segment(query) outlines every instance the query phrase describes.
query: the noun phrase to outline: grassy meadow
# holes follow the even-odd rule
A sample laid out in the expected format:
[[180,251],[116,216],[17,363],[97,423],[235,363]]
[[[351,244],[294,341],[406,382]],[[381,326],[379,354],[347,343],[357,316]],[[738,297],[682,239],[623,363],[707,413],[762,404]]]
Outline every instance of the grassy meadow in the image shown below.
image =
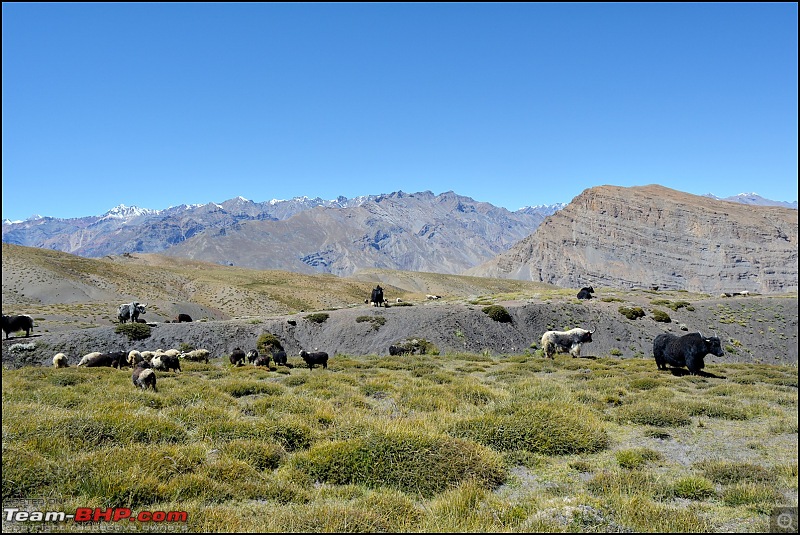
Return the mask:
[[[232,368],[224,358],[205,363],[183,362],[181,373],[158,373],[158,392],[137,390],[131,384],[130,369],[27,367],[2,371],[2,480],[4,504],[16,499],[47,498],[51,509],[71,513],[81,507],[125,507],[137,511],[187,511],[189,521],[182,525],[123,523],[113,525],[114,531],[351,532],[767,532],[774,507],[797,506],[798,377],[796,367],[743,364],[712,364],[706,369],[717,377],[698,377],[657,371],[652,359],[574,359],[563,354],[550,361],[539,355],[440,354],[396,357],[336,355],[327,370],[303,368],[291,357],[292,368]],[[97,530],[97,526],[67,522],[56,527],[65,531]],[[8,524],[3,529],[41,530],[41,524]]]

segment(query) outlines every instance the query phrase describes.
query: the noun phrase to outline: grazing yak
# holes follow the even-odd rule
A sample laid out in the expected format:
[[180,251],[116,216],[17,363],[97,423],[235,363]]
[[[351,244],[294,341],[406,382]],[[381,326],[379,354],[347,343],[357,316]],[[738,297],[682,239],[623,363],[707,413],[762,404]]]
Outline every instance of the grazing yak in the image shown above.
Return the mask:
[[272,357],[276,365],[280,365],[287,366],[287,356],[286,351],[282,350],[273,350],[272,353]]
[[140,387],[144,390],[150,387],[155,392],[157,392],[156,385],[156,376],[154,371],[146,361],[142,361],[137,364],[132,373],[132,380],[135,387]]
[[129,303],[120,305],[118,312],[118,318],[120,323],[125,323],[129,321],[133,323],[137,323],[139,314],[146,314],[147,303],[143,305],[137,302]]
[[25,330],[26,334],[25,336],[29,337],[34,325],[33,318],[28,315],[2,315],[2,328],[5,333],[5,338],[8,339],[10,334],[18,331]]
[[372,306],[377,307],[383,306],[388,307],[388,302],[384,298],[383,291],[382,287],[379,285],[372,290],[370,299],[369,301]]
[[544,333],[541,340],[542,348],[546,357],[553,358],[554,354],[558,352],[568,352],[574,357],[580,357],[580,353],[582,344],[592,342],[592,334],[596,331],[591,331],[580,328],[575,328],[567,331],[548,331]]
[[579,299],[584,300],[592,299],[592,295],[590,294],[594,293],[594,291],[593,287],[589,286],[591,287],[583,287],[579,292],[577,295],[578,300]]
[[668,333],[664,333],[655,337],[653,345],[653,353],[659,370],[667,370],[667,364],[674,367],[687,367],[691,375],[698,375],[704,366],[704,358],[708,353],[720,357],[724,356],[719,337],[706,338],[698,332],[679,336]]
[[238,347],[234,349],[229,358],[232,365],[239,367],[239,366],[243,366],[246,360],[246,356],[245,352]]
[[263,366],[269,368],[270,359],[270,355],[267,353],[256,357],[251,363],[255,366]]
[[311,353],[301,350],[300,352],[300,356],[313,371],[314,364],[320,364],[323,368],[327,368],[327,364],[329,356],[326,352],[311,352]]
[[259,353],[256,349],[252,349],[246,352],[246,362],[252,364],[259,358]]
[[405,346],[389,345],[389,353],[391,356],[395,356],[409,354],[413,352],[413,350]]
[[181,313],[176,316],[174,323],[191,322],[193,321],[190,315]]

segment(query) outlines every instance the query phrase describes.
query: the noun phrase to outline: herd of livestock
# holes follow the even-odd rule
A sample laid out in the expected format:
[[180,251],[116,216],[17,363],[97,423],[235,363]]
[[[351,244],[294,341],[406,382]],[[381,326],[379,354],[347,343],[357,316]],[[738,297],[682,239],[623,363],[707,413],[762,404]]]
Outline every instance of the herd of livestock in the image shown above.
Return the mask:
[[[155,351],[140,351],[100,353],[91,353],[82,357],[78,365],[87,367],[108,366],[120,369],[125,366],[133,368],[132,381],[136,387],[157,389],[155,370],[168,371],[180,371],[180,360],[209,362],[209,351],[205,349],[182,352],[174,349],[163,351],[159,349]],[[701,374],[704,367],[704,357],[710,354],[720,357],[724,355],[719,337],[706,337],[697,332],[681,336],[665,333],[656,336],[653,343],[653,354],[659,370],[667,370],[667,365],[679,368],[687,368],[692,375]],[[547,330],[541,337],[541,347],[545,358],[553,358],[556,353],[567,353],[579,358],[583,344],[591,343],[594,331],[578,328],[566,331]],[[288,366],[286,351],[273,349],[267,354],[260,354],[255,348],[246,352],[237,347],[228,358],[235,367],[251,364],[255,366],[269,367],[271,360],[277,365]],[[10,316],[3,314],[2,327],[7,340],[10,333],[24,331],[28,338],[34,326],[33,318],[28,315],[16,315]],[[118,322],[143,322],[138,316],[146,313],[147,304],[133,302],[120,305],[118,312]],[[329,355],[325,352],[308,352],[301,350],[299,355],[310,369],[317,365],[327,368]],[[377,285],[367,302],[373,306],[388,306],[381,287]],[[60,368],[68,366],[68,359],[62,352],[53,357],[53,367]],[[593,287],[583,287],[578,294],[578,299],[592,299]],[[401,355],[411,351],[403,346],[390,346],[390,355]],[[191,322],[192,318],[186,314],[180,314],[172,321],[177,323]],[[437,300],[441,296],[426,296]]]

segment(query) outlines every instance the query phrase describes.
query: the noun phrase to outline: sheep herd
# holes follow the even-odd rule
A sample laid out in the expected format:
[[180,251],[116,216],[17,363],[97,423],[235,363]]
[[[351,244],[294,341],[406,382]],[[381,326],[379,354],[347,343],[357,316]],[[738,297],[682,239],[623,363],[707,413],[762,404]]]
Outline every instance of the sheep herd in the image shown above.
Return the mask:
[[[157,392],[155,371],[166,371],[181,372],[180,360],[209,363],[210,350],[198,349],[182,352],[176,349],[163,350],[158,349],[154,351],[144,351],[132,350],[128,352],[121,351],[104,353],[94,352],[84,355],[76,365],[80,367],[113,367],[119,369],[129,367],[133,369],[132,376],[133,385],[144,390],[149,388]],[[288,366],[286,352],[282,350],[261,354],[255,349],[245,352],[240,348],[235,348],[228,358],[232,366],[239,367],[247,364],[268,368],[271,360],[277,365]],[[316,364],[327,368],[328,354],[324,352],[311,352],[300,351],[300,356],[311,370]],[[57,353],[53,358],[53,368],[69,368],[68,358],[64,353]]]

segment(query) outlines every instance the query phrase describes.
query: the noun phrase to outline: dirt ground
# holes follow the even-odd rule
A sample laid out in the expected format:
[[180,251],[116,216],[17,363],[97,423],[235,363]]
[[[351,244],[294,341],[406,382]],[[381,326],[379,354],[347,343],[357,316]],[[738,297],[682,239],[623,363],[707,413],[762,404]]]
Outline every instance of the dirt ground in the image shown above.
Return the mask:
[[328,317],[322,324],[308,320],[310,313],[225,320],[206,320],[180,324],[153,322],[151,336],[145,340],[131,341],[125,335],[116,333],[113,325],[89,328],[49,325],[49,318],[36,318],[36,325],[30,338],[19,332],[2,341],[2,362],[5,369],[29,365],[51,366],[53,354],[60,352],[66,354],[71,365],[75,365],[83,355],[93,351],[120,351],[180,348],[181,344],[208,349],[213,357],[226,357],[234,348],[255,349],[258,337],[265,332],[274,333],[282,342],[292,363],[302,363],[298,356],[300,349],[325,351],[332,355],[387,355],[389,346],[411,339],[423,339],[435,345],[439,352],[469,352],[496,355],[515,355],[538,349],[542,333],[549,329],[563,330],[578,327],[594,330],[593,342],[584,346],[581,357],[652,358],[652,340],[663,331],[678,334],[698,331],[708,336],[715,334],[721,338],[725,357],[706,357],[706,364],[723,361],[797,365],[798,297],[770,297],[763,296],[703,300],[692,304],[694,309],[665,310],[671,318],[671,323],[656,322],[650,314],[649,300],[641,303],[648,315],[635,320],[626,319],[619,311],[620,302],[606,302],[596,299],[579,303],[530,300],[502,302],[513,320],[509,323],[496,322],[483,312],[483,306],[464,302],[424,302],[406,306],[376,308],[366,305],[327,311]]

